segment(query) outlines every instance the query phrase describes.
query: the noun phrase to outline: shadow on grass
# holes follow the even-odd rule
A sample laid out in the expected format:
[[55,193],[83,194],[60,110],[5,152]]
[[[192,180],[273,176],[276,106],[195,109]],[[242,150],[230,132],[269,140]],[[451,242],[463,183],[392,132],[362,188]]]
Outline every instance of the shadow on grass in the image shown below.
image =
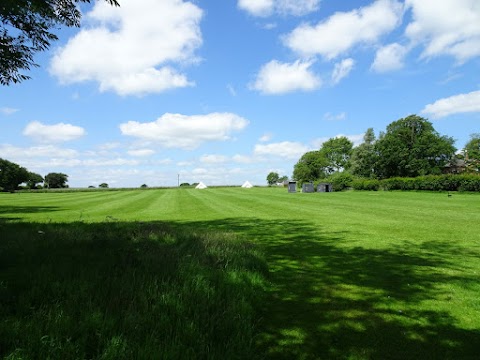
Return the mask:
[[[327,232],[306,221],[233,218],[212,221],[81,224],[0,223],[0,231],[10,237],[0,243],[0,318],[5,319],[0,330],[0,356],[25,349],[24,338],[31,338],[32,357],[73,358],[136,358],[236,359],[477,359],[480,341],[480,332],[461,328],[449,309],[455,302],[455,294],[447,292],[448,285],[477,283],[476,279],[460,271],[458,259],[466,255],[465,250],[448,243],[431,242],[379,249],[352,245],[352,234],[345,232]],[[263,252],[268,265],[266,296],[262,297],[266,267],[259,250]],[[221,234],[221,241],[213,234]]]
[[480,342],[480,332],[460,328],[449,310],[456,304],[454,291],[444,290],[453,284],[465,287],[478,284],[478,280],[474,275],[463,272],[460,264],[463,256],[473,256],[465,250],[450,243],[438,242],[415,243],[406,241],[404,246],[379,249],[351,245],[352,234],[345,232],[329,233],[312,226],[308,221],[241,219],[226,219],[222,220],[183,225],[198,228],[226,229],[237,232],[260,246],[264,250],[269,267],[270,293],[263,309],[263,325],[257,341],[259,357],[276,359],[477,359]]
[[58,207],[54,206],[8,206],[0,205],[0,217],[4,214],[25,214],[38,213],[42,213],[62,210]]
[[158,222],[136,223],[111,222],[99,223],[41,223],[13,222],[6,220],[0,224],[0,358],[13,359],[244,359],[254,357],[259,303],[264,293],[266,264],[253,247],[233,234],[215,231],[196,233]]

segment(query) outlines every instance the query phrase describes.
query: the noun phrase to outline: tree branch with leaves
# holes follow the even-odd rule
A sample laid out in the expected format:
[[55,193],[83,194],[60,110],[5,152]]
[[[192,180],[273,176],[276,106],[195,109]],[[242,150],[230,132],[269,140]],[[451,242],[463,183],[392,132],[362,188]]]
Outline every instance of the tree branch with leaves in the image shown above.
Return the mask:
[[[91,0],[2,0],[0,6],[0,85],[8,85],[30,79],[22,72],[29,71],[33,67],[38,67],[34,60],[35,53],[47,50],[53,42],[59,38],[52,32],[60,26],[80,27],[81,12],[78,8],[78,3],[90,3]],[[110,5],[119,6],[118,0],[106,0]]]

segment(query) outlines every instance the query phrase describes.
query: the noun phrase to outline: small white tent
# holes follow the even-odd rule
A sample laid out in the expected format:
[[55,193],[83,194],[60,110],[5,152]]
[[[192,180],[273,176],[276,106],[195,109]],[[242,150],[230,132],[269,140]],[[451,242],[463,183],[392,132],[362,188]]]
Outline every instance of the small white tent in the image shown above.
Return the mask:
[[248,181],[247,181],[240,187],[245,188],[251,188],[254,186]]
[[194,188],[197,189],[205,189],[208,187],[202,182],[201,182]]

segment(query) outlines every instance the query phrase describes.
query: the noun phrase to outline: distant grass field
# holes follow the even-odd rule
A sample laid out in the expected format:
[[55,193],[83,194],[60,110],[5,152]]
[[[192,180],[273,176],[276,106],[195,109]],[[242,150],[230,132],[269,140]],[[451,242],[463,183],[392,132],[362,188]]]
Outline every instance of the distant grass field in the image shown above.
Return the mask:
[[205,190],[185,189],[143,190],[77,193],[0,194],[0,355],[12,359],[45,358],[120,358],[251,359],[477,359],[480,345],[480,195],[413,192],[359,192],[292,194],[277,188],[214,188]]

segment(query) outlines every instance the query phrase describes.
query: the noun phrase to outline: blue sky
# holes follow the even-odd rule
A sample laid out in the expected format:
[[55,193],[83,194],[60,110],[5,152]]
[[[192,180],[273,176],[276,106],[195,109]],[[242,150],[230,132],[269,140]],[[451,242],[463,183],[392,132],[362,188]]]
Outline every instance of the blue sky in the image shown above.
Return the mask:
[[68,174],[70,187],[84,187],[107,182],[111,187],[176,186],[178,182],[203,182],[209,185],[241,185],[246,179],[256,185],[264,185],[270,170],[289,177],[298,158],[307,151],[319,148],[326,139],[344,134],[358,145],[367,127],[373,127],[377,135],[391,122],[410,114],[418,114],[429,119],[440,134],[455,137],[457,148],[462,148],[472,133],[480,132],[480,2],[476,0],[389,0],[367,1],[309,0],[120,0],[121,8],[114,8],[101,1],[81,8],[84,14],[81,29],[59,29],[59,39],[48,51],[35,56],[40,67],[30,72],[31,80],[16,85],[0,87],[0,156],[38,173],[61,172]]

